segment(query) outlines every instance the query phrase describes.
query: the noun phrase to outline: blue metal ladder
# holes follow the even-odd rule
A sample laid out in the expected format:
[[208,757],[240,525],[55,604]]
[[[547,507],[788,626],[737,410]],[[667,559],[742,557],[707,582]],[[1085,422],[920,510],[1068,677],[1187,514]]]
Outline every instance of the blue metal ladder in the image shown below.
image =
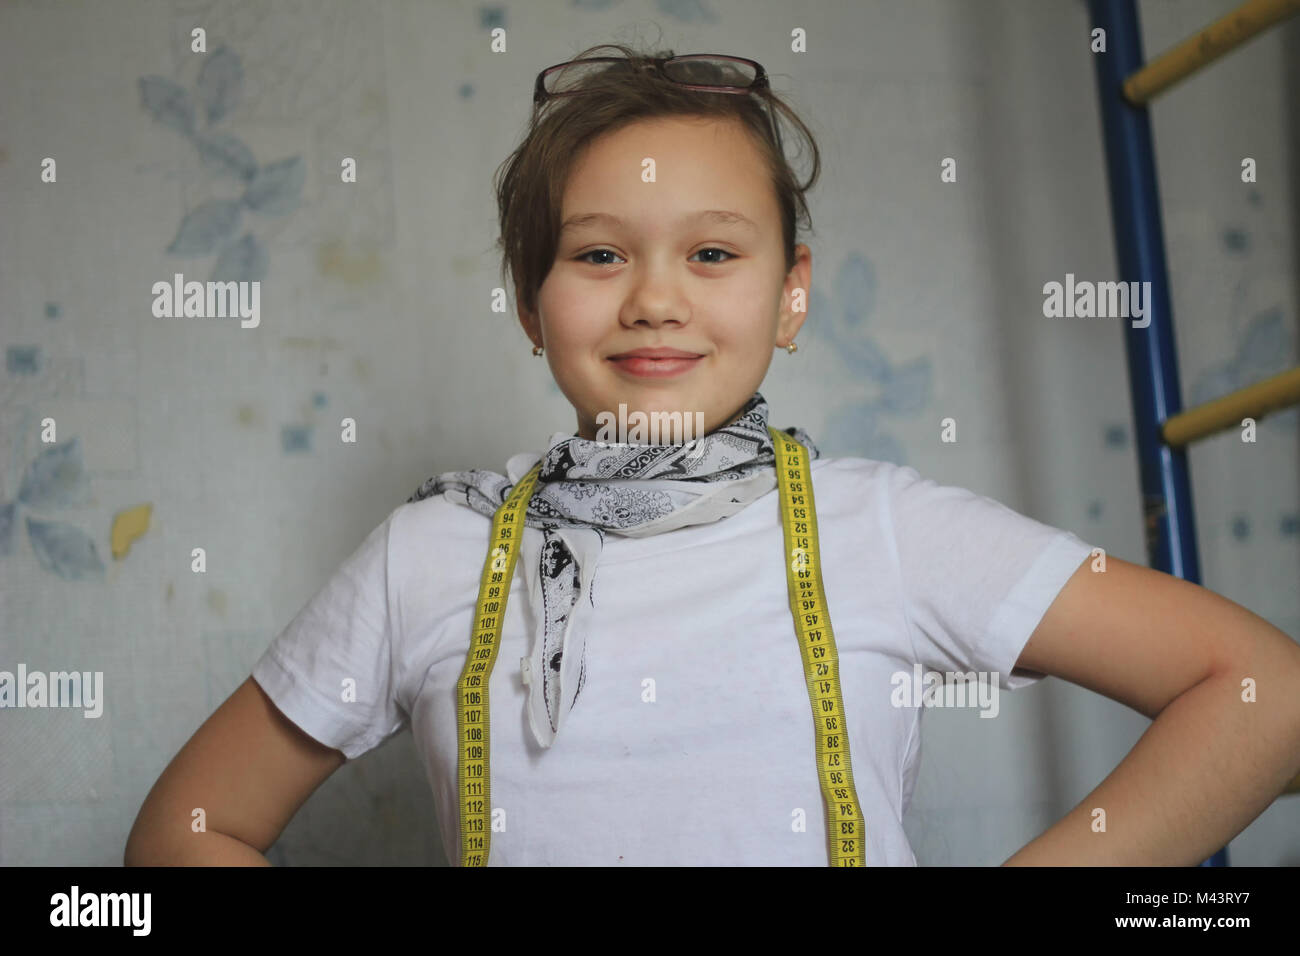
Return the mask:
[[[1300,400],[1300,368],[1188,412],[1182,412],[1170,297],[1150,122],[1146,102],[1159,92],[1271,25],[1300,10],[1300,0],[1252,0],[1151,64],[1144,64],[1140,29],[1134,0],[1088,0],[1093,28],[1104,30],[1105,51],[1094,53],[1106,156],[1114,235],[1122,282],[1149,282],[1148,327],[1136,328],[1125,322],[1125,339],[1149,566],[1199,585],[1201,581],[1186,454],[1186,443],[1240,423],[1243,414],[1256,417]],[[1222,848],[1200,866],[1228,866],[1227,849]],[[1177,440],[1171,440],[1170,422],[1181,426]],[[1295,793],[1300,776],[1286,790]]]

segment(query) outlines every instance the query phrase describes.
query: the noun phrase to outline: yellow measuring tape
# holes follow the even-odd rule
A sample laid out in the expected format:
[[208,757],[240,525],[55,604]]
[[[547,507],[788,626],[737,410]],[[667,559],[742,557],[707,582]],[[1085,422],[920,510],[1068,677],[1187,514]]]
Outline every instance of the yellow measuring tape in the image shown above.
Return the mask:
[[[865,843],[861,814],[852,776],[848,732],[839,679],[838,658],[822,580],[814,498],[807,449],[784,432],[769,427],[774,442],[790,607],[799,639],[816,736],[816,762],[825,811],[829,860],[831,866],[865,866]],[[524,517],[540,471],[540,461],[518,484],[494,516],[480,588],[470,648],[457,686],[458,778],[462,866],[487,866],[491,840],[489,681],[499,647],[510,583],[523,539]]]

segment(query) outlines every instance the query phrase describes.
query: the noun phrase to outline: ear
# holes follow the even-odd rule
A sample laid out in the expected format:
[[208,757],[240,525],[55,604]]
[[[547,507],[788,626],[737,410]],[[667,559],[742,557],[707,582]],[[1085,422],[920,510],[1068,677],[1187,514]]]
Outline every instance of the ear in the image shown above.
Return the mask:
[[812,260],[811,251],[806,244],[798,244],[795,248],[796,262],[786,277],[783,290],[776,347],[784,347],[794,340],[806,318],[811,289],[811,270]]

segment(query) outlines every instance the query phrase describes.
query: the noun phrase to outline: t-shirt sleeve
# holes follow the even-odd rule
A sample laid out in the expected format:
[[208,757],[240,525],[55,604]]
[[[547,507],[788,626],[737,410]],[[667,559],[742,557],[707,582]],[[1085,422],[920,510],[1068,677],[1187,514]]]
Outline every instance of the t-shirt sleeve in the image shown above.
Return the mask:
[[271,643],[252,671],[252,676],[288,719],[320,743],[341,751],[351,761],[402,730],[408,719],[394,697],[392,617],[390,613],[388,563],[389,532],[396,510],[364,540]]
[[910,623],[915,654],[923,667],[939,671],[998,673],[998,687],[1009,691],[1034,683],[1045,675],[1026,670],[1011,672],[1028,639],[1065,584],[1092,552],[1092,547],[1072,533],[1029,518],[992,499],[959,487],[941,485],[906,466],[894,466],[888,478],[889,504],[905,610]]

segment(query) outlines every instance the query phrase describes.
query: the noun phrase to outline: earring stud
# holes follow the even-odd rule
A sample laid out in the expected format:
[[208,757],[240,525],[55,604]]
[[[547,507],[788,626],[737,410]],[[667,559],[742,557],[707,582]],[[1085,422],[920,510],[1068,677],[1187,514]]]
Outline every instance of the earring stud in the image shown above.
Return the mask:
[[534,356],[542,356],[545,347],[540,346],[534,346],[532,351]]
[[786,346],[786,349],[789,354],[793,354],[798,348],[797,344],[792,341],[789,345]]

